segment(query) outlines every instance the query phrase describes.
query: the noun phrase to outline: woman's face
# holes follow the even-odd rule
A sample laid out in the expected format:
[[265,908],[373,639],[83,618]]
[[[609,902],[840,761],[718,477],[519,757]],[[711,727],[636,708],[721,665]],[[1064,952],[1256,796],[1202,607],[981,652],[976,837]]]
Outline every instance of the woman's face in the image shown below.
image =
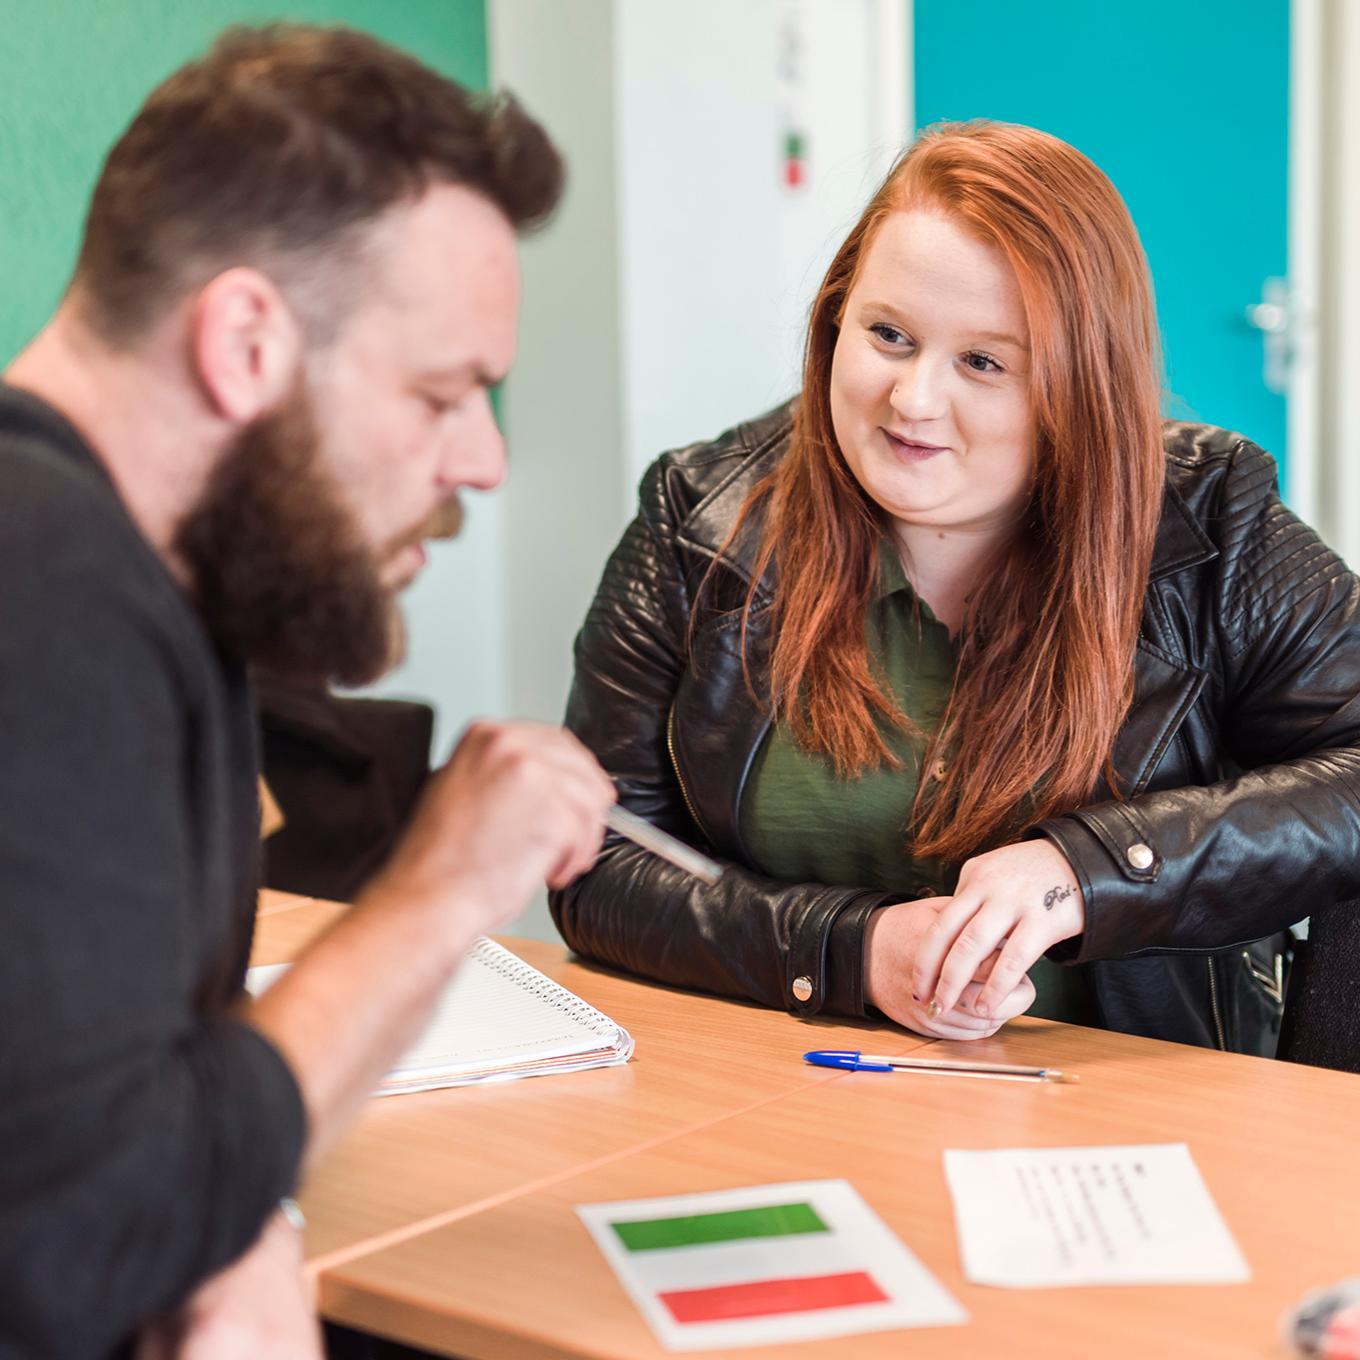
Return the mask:
[[1029,390],[1029,340],[1017,277],[1000,251],[970,235],[939,212],[916,209],[891,213],[873,236],[844,309],[833,357],[830,394],[834,431],[845,460],[865,492],[899,525],[987,534],[1004,534],[1027,502],[1033,471],[1033,420]]

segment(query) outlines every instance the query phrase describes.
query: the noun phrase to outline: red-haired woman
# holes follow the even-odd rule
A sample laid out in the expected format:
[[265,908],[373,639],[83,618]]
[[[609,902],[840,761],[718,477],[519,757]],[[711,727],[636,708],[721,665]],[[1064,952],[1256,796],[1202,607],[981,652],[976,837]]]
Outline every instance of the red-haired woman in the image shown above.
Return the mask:
[[643,480],[640,512],[614,553],[579,638],[568,722],[614,776],[626,806],[728,861],[721,884],[708,888],[630,844],[611,838],[594,870],[552,899],[562,935],[581,954],[669,983],[746,997],[804,1014],[880,1012],[924,1035],[982,1037],[1022,1011],[1203,1045],[1270,1052],[1280,1013],[1282,931],[1314,907],[1360,894],[1360,582],[1277,498],[1272,461],[1239,435],[1160,419],[1157,331],[1145,261],[1129,214],[1107,178],[1074,148],[1031,128],[978,123],[937,127],[907,150],[835,257],[813,307],[800,398],[711,442],[664,455]]

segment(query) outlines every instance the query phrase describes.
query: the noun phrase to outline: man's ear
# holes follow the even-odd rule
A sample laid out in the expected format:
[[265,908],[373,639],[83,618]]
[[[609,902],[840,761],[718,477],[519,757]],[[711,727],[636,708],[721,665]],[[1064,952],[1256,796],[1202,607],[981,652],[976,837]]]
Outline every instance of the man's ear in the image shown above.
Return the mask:
[[242,266],[226,270],[212,279],[196,296],[190,319],[191,362],[196,376],[217,414],[239,426],[277,405],[290,391],[300,367],[303,347],[301,329],[293,313],[274,284],[259,270]]

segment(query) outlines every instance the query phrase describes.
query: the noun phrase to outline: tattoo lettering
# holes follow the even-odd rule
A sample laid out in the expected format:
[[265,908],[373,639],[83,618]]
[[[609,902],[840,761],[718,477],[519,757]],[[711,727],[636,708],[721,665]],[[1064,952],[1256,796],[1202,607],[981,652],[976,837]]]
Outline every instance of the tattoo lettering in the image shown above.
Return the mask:
[[1077,891],[1073,885],[1052,887],[1044,896],[1043,903],[1045,909],[1051,911],[1055,905],[1071,897]]

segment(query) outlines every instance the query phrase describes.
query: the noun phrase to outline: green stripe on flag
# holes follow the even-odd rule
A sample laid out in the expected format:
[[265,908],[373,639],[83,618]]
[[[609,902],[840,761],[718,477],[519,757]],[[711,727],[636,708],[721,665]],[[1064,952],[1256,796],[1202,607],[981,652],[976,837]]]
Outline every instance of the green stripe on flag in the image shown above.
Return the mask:
[[829,1231],[827,1226],[808,1202],[786,1204],[690,1216],[613,1222],[611,1226],[627,1249],[633,1252],[726,1242],[745,1239],[786,1236]]

